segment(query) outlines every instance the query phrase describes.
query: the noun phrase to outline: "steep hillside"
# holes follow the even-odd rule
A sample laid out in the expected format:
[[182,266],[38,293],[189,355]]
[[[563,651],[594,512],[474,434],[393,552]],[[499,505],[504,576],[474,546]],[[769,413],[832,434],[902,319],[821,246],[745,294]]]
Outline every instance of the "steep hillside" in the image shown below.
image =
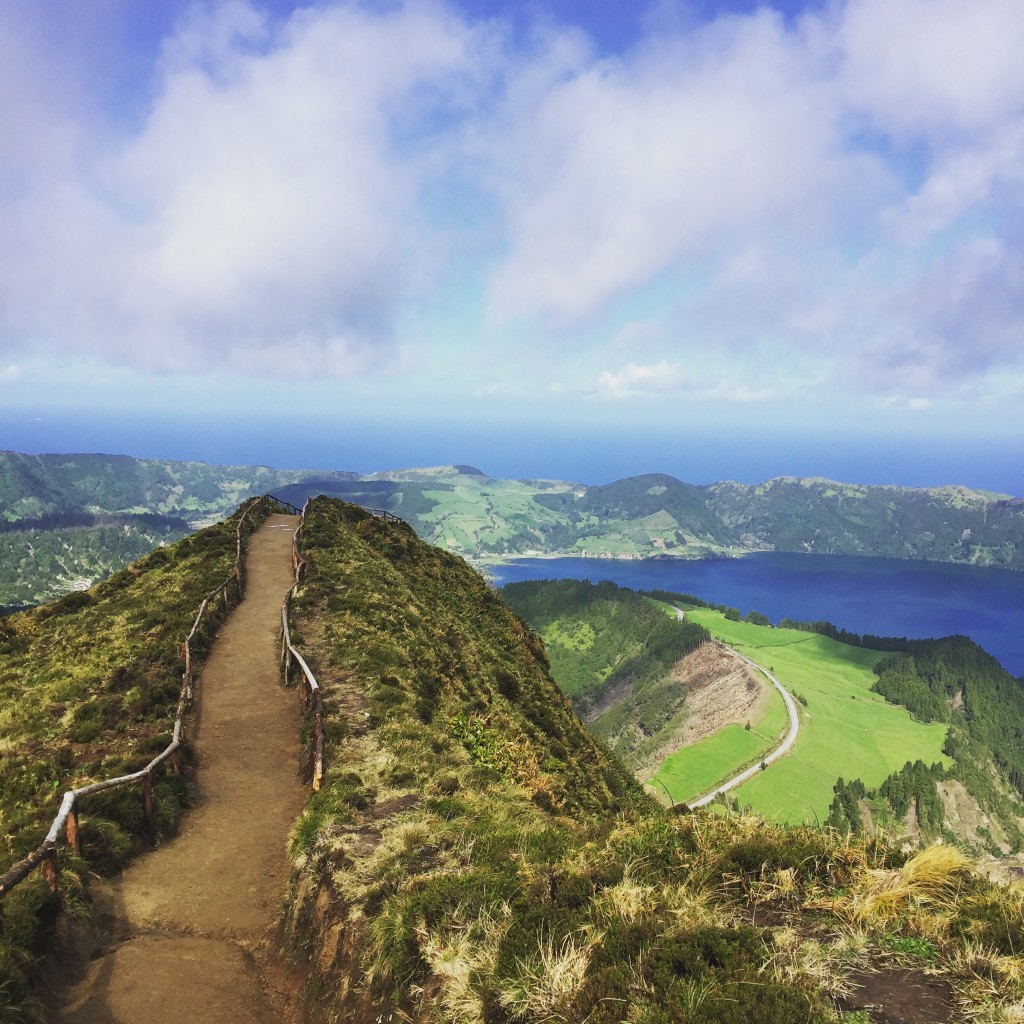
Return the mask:
[[910,830],[926,839],[942,835],[968,838],[975,847],[999,855],[1024,849],[1024,683],[1010,676],[998,662],[965,636],[909,642],[905,653],[889,657],[877,665],[875,690],[891,701],[905,706],[922,722],[941,722],[949,725],[944,751],[956,761],[949,772],[939,766],[909,763],[875,789],[866,789],[860,780],[850,775],[837,783],[829,820],[838,827],[864,828],[868,821],[877,827],[905,821]]
[[[138,770],[169,744],[182,680],[181,648],[204,596],[222,583],[235,564],[236,526],[241,511],[229,519],[152,553],[89,590],[0,620],[0,872],[40,845],[66,789]],[[80,822],[84,860],[62,851],[61,898],[70,907],[81,907],[89,871],[117,871],[134,851],[142,834],[142,806],[138,788],[127,787],[89,796]],[[9,1020],[26,998],[27,951],[35,950],[59,903],[36,874],[3,899],[4,928],[0,940],[0,1019]],[[164,772],[154,783],[153,796],[158,836],[171,832],[190,796],[183,777]],[[203,658],[217,624],[216,614],[202,625],[191,644],[194,658]],[[245,521],[252,527],[261,517],[258,513]]]
[[685,707],[690,688],[673,669],[682,657],[710,639],[710,634],[701,626],[666,616],[661,608],[644,596],[609,582],[594,584],[587,581],[527,581],[504,587],[501,597],[540,634],[550,655],[552,676],[597,737],[609,743],[619,755],[645,760],[650,752],[679,745],[688,717]]
[[[798,696],[803,719],[795,750],[765,776],[757,775],[734,793],[737,801],[764,815],[792,821],[826,820],[840,831],[880,831],[905,838],[912,847],[941,837],[999,857],[1022,848],[1024,820],[1024,686],[966,638],[913,641],[858,636],[826,623],[785,623],[775,629],[755,613],[742,622],[733,610],[714,609],[690,595],[640,594],[613,585],[564,580],[512,584],[502,590],[507,602],[541,633],[551,654],[552,675],[587,720],[592,731],[628,759],[639,777],[681,803],[704,793],[775,746],[788,725],[782,701],[737,657],[719,645],[683,657],[688,649],[714,635],[769,668]],[[688,608],[686,625],[664,614],[675,606]]]
[[[642,797],[620,764],[591,740],[551,682],[539,641],[459,559],[420,543],[411,530],[326,499],[311,504],[302,537],[309,572],[295,607],[295,634],[324,688],[328,719],[324,787],[311,798],[291,837],[296,870],[285,913],[290,957],[305,970],[304,991],[319,1020],[409,1020],[501,1024],[561,1021],[726,1024],[837,1020],[840,1006],[887,1005],[877,980],[915,990],[929,1022],[1023,998],[1019,911],[1024,893],[1005,894],[969,874],[964,857],[952,848],[933,849],[908,862],[824,830],[770,826],[755,818],[669,817]],[[962,953],[967,936],[986,950],[984,957]],[[935,900],[945,905],[942,916],[928,913]]]

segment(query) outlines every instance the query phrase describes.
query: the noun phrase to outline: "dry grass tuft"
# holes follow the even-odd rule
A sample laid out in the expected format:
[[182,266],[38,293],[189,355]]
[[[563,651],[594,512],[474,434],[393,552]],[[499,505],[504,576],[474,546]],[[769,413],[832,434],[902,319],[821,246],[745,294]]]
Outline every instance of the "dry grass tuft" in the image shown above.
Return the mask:
[[493,975],[501,943],[511,923],[512,910],[506,902],[497,907],[497,917],[483,912],[462,930],[446,934],[430,934],[423,943],[422,953],[440,984],[439,1002],[445,1013],[445,1019],[458,1024],[482,1024],[485,1018],[484,1000],[475,983],[479,978]]
[[622,880],[617,884],[604,890],[600,898],[600,909],[610,915],[614,915],[631,924],[644,914],[652,910],[658,900],[658,891],[653,887],[639,883],[634,876],[636,866],[629,862],[625,867]]
[[527,961],[519,961],[520,976],[500,993],[499,999],[502,1006],[515,1018],[537,1018],[549,1021],[570,1021],[568,1014],[573,999],[583,986],[593,949],[600,941],[601,936],[579,932],[567,937],[557,946],[552,938],[540,938],[537,956]]
[[771,941],[771,954],[762,967],[762,972],[769,972],[782,982],[803,986],[810,985],[838,998],[851,994],[850,974],[867,963],[869,958],[870,936],[856,929],[844,932],[827,941],[805,937],[791,927],[776,929]]
[[923,850],[897,871],[871,871],[862,876],[845,906],[845,910],[854,921],[865,924],[885,925],[909,913],[930,905],[954,903],[964,875],[969,871],[972,863],[969,857],[957,848],[947,845],[934,845]]

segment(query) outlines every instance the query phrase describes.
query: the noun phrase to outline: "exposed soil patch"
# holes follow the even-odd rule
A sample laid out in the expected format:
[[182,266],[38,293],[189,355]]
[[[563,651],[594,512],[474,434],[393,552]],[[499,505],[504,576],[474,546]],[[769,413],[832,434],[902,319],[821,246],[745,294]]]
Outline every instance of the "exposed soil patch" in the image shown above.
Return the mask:
[[731,651],[717,644],[705,643],[677,662],[673,669],[673,677],[688,687],[686,705],[689,715],[682,737],[683,745],[690,745],[715,733],[728,724],[754,722],[761,716],[761,704],[770,688],[744,661]]
[[179,836],[132,864],[121,877],[95,885],[96,911],[108,934],[88,965],[78,965],[84,977],[66,993],[56,1017],[67,1024],[164,1024],[170,1018],[202,1024],[230,1021],[248,1024],[281,1024],[299,1019],[287,976],[276,961],[274,935],[288,871],[285,842],[305,797],[298,775],[299,715],[294,697],[279,685],[278,630],[282,600],[292,582],[290,552],[297,517],[275,515],[252,536],[246,563],[248,594],[222,627],[196,690],[200,713],[193,738],[198,768],[198,806],[185,816]]
[[584,722],[589,725],[606,712],[632,696],[634,687],[632,677],[619,680],[611,689],[603,691],[598,701],[582,716]]
[[684,685],[687,691],[685,702],[686,719],[667,740],[653,749],[646,749],[637,768],[637,777],[645,782],[655,774],[665,758],[680,749],[708,737],[730,723],[745,725],[748,721],[755,722],[761,717],[763,705],[773,689],[735,653],[716,643],[705,643],[676,662],[672,669],[672,679]]
[[376,803],[370,811],[371,818],[376,819],[388,818],[417,805],[422,801],[418,794],[408,794]]
[[949,1024],[953,1019],[954,1008],[951,987],[947,979],[912,969],[898,968],[889,970],[857,972],[850,978],[856,989],[851,996],[840,1001],[840,1008],[846,1011],[865,1009],[869,1011],[871,1020],[880,1024]]

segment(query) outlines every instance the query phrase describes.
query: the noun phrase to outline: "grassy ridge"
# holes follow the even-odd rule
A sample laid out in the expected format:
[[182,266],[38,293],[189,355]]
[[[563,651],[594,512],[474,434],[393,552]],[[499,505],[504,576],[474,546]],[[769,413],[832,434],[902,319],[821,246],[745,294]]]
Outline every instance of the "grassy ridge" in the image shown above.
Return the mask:
[[[310,576],[295,606],[297,641],[313,661],[328,709],[327,773],[291,836],[295,870],[285,914],[291,955],[310,968],[304,995],[324,1021],[396,1019],[467,1024],[535,1024],[586,1020],[591,1024],[742,1024],[823,1024],[840,1018],[833,1001],[855,970],[893,965],[893,950],[948,977],[964,1007],[978,1010],[1024,997],[1016,949],[1024,938],[1013,901],[968,874],[960,853],[947,847],[901,866],[876,847],[825,830],[767,824],[756,817],[668,816],[622,781],[625,771],[586,735],[547,675],[542,651],[535,637],[459,559],[421,544],[405,526],[377,521],[350,507],[318,500],[307,517]],[[766,901],[781,925],[754,926]],[[988,952],[965,960],[964,936]],[[943,904],[942,916],[928,913],[935,899]]]
[[[181,685],[181,645],[190,630],[203,597],[222,583],[234,565],[238,514],[170,547],[159,549],[91,589],[0,621],[0,873],[40,844],[58,808],[63,790],[139,770],[169,744]],[[88,870],[115,871],[133,854],[142,832],[142,805],[137,787],[113,789],[86,799],[80,813],[83,861],[62,850],[61,899],[73,905],[80,903]],[[13,1017],[26,1000],[30,952],[38,946],[39,926],[59,905],[38,874],[21,884],[2,902],[6,921],[0,944],[0,1003]],[[167,772],[155,777],[153,795],[158,835],[172,831],[190,795],[184,779]],[[204,657],[217,625],[216,617],[206,620],[193,642],[193,658]]]

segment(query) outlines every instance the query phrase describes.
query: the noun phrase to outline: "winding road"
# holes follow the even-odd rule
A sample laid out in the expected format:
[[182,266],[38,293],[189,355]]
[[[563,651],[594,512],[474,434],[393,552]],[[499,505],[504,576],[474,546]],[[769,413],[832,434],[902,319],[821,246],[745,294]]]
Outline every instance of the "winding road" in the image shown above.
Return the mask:
[[[779,746],[763,757],[758,762],[722,783],[709,792],[693,800],[687,801],[687,806],[692,809],[705,806],[713,801],[718,795],[726,793],[747,781],[775,761],[787,754],[795,742],[799,731],[799,715],[795,700],[770,671],[750,658],[720,641],[716,641],[751,667],[764,675],[775,687],[781,695],[785,703],[789,719],[789,728]],[[683,620],[685,616],[683,610],[675,607],[677,619]]]

